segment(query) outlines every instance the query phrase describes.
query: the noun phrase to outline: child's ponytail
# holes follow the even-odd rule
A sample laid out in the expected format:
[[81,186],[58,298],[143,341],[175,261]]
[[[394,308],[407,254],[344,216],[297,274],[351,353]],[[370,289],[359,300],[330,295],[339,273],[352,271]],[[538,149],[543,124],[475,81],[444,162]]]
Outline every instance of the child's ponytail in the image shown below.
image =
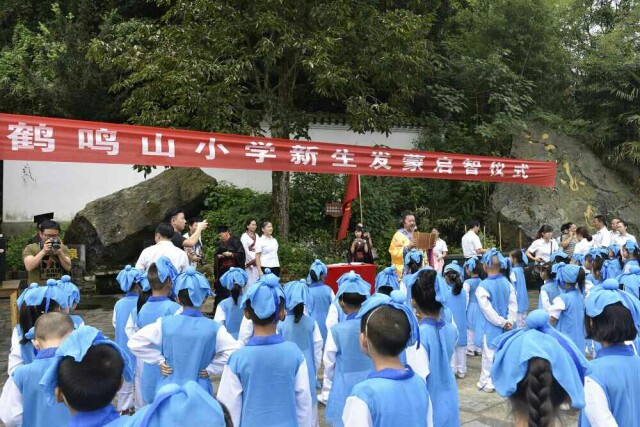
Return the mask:
[[230,292],[235,305],[238,305],[238,300],[241,293],[242,289],[239,284],[234,284],[234,285]]
[[317,274],[314,270],[310,270],[309,273],[309,275],[313,283],[318,282],[319,280],[319,278]]
[[294,317],[294,321],[295,323],[299,323],[304,313],[304,303],[298,303],[293,309]]
[[528,370],[525,376],[518,384],[516,391],[510,398],[514,411],[528,418],[528,427],[548,427],[552,425],[557,418],[559,406],[567,400],[568,396],[566,392],[555,379],[552,374],[550,363],[545,359],[534,357],[529,360]]

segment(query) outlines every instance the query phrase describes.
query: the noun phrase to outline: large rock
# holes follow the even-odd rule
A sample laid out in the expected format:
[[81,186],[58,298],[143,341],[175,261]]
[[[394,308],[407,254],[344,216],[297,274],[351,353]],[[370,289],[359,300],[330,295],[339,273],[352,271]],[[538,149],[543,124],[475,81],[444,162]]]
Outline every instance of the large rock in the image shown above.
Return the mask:
[[75,216],[66,233],[65,242],[86,245],[87,268],[91,270],[121,268],[127,263],[134,262],[147,243],[153,243],[154,230],[158,223],[164,221],[168,210],[178,207],[184,208],[186,217],[197,214],[204,208],[205,190],[209,185],[216,185],[216,180],[197,168],[176,168],[163,172],[155,177],[136,185],[91,202]]
[[629,232],[635,235],[640,228],[640,200],[631,185],[625,181],[614,171],[605,166],[599,157],[581,142],[575,139],[548,129],[539,124],[531,124],[526,132],[514,137],[511,153],[512,157],[543,160],[557,161],[557,175],[555,188],[546,188],[498,183],[491,197],[491,218],[487,224],[497,234],[496,223],[501,222],[504,249],[513,248],[519,246],[518,227],[523,231],[523,245],[533,238],[542,224],[550,224],[554,229],[554,236],[559,235],[560,226],[568,221],[587,226],[594,232],[591,226],[592,216],[599,214],[606,215],[608,220],[614,217],[623,218],[629,224]]

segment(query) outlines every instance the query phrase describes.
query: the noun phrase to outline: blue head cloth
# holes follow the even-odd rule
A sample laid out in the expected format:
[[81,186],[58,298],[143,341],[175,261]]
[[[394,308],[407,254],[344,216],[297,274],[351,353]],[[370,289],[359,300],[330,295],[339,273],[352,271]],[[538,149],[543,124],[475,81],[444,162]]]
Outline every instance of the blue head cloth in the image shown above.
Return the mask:
[[143,292],[149,292],[151,289],[150,284],[148,278],[147,272],[144,272],[138,277],[137,282],[140,286]]
[[353,271],[343,274],[338,280],[338,291],[335,298],[339,298],[343,293],[357,293],[364,296],[369,297],[371,288],[370,284],[363,280],[360,275]]
[[246,302],[250,301],[253,310],[258,318],[262,319],[266,319],[272,316],[278,310],[280,302],[280,298],[286,299],[283,291],[279,283],[279,278],[267,268],[264,275],[256,282],[250,286],[243,298],[241,305],[242,310],[246,307]]
[[407,253],[404,258],[404,262],[405,266],[409,265],[409,263],[413,260],[416,264],[421,265],[422,265],[423,260],[423,256],[422,252],[415,248],[414,248],[407,252]]
[[70,309],[74,304],[78,304],[80,301],[80,293],[79,289],[75,284],[71,282],[71,279],[69,275],[63,275],[58,282],[58,286],[65,291],[68,297],[67,304]]
[[629,240],[626,241],[624,245],[625,249],[630,253],[633,253],[636,249],[637,251],[638,247],[637,243],[629,239]]
[[[309,272],[314,271],[319,281],[322,275],[326,276],[327,274],[327,267],[321,260],[317,259],[310,265]],[[313,282],[311,278],[310,273],[307,278],[307,282],[311,283]]]
[[607,250],[600,248],[591,248],[587,254],[588,255],[592,256],[592,260],[596,258],[607,259],[609,258]]
[[574,253],[572,256],[572,260],[577,263],[581,266],[584,264],[585,254],[579,253]]
[[[564,251],[560,250],[559,250],[557,251],[556,251],[551,254],[549,259],[553,262],[555,262],[556,257],[559,257],[563,259],[565,263],[566,262],[569,261],[569,256]],[[526,259],[526,258],[527,257],[523,258]]]
[[190,266],[176,278],[176,282],[174,290],[176,294],[182,290],[187,288],[189,296],[194,307],[200,307],[206,299],[207,297],[212,295],[209,282],[204,275],[196,271],[195,267]]
[[[407,341],[405,347],[411,346],[417,342],[419,348],[419,326],[416,318],[411,309],[405,304],[406,298],[405,294],[398,290],[392,292],[390,296],[382,294],[376,294],[363,303],[356,317],[356,318],[360,319],[373,310],[374,312],[370,315],[368,320],[370,320],[375,314],[375,310],[380,307],[386,305],[402,311],[407,318],[410,326],[410,333]],[[365,326],[365,334],[367,333]]]
[[307,285],[306,280],[302,279],[303,280],[293,281],[285,284],[284,288],[284,292],[286,304],[286,311],[292,311],[297,304],[303,303],[308,309],[311,299],[309,288]]
[[[469,270],[470,272],[474,272],[476,268],[479,261],[477,257],[471,257],[464,262],[463,267],[465,269]],[[465,278],[468,278],[466,274],[466,270],[465,273]]]
[[464,273],[463,268],[459,265],[457,260],[454,260],[449,264],[444,267],[444,273],[447,273],[448,271],[452,271],[456,272],[462,279],[464,277]]
[[620,252],[620,247],[618,244],[614,243],[607,248],[608,251],[611,251],[616,257]]
[[576,284],[581,267],[573,264],[557,263],[552,266],[552,272],[556,273],[556,280],[560,286],[564,288],[564,284]]
[[140,410],[133,416],[120,418],[118,425],[125,427],[158,427],[182,425],[225,427],[224,414],[220,403],[216,400],[194,381],[188,381],[182,385],[172,383],[162,386],[157,392],[153,402],[148,406]]
[[81,362],[85,356],[90,347],[98,345],[109,345],[118,351],[124,362],[124,369],[123,374],[125,381],[131,382],[133,379],[133,367],[128,354],[119,345],[105,337],[102,332],[95,328],[90,326],[81,326],[70,334],[57,349],[54,356],[54,361],[46,371],[39,383],[43,390],[49,404],[53,404],[55,400],[54,391],[58,383],[58,366],[64,357],[69,356],[73,358],[75,362]]
[[386,268],[376,275],[375,282],[375,287],[376,293],[380,287],[387,286],[392,288],[392,290],[399,290],[399,285],[398,280],[397,271],[395,266],[391,266]]
[[155,263],[157,268],[158,274],[160,281],[164,283],[169,277],[173,286],[178,275],[178,271],[168,257],[162,255]]
[[220,277],[220,283],[224,286],[229,290],[232,290],[235,284],[238,284],[242,288],[247,284],[248,280],[248,274],[244,269],[236,267],[232,267]]
[[584,356],[583,351],[577,348],[567,336],[555,330],[549,323],[549,314],[541,309],[530,312],[526,319],[527,327],[513,330],[499,336],[491,343],[497,348],[491,372],[491,377],[494,385],[499,394],[504,397],[510,396],[516,391],[518,383],[524,378],[528,370],[529,362],[532,358],[541,358],[547,360],[552,367],[552,373],[554,377],[571,398],[571,403],[574,408],[579,409],[585,407],[584,385],[584,376],[590,373],[589,363]]
[[497,260],[501,269],[506,269],[509,265],[508,259],[506,258],[494,247],[485,252],[481,258],[481,262],[489,266],[493,266],[493,256],[497,257]]
[[39,287],[38,283],[34,282],[35,283],[31,283],[29,287],[23,290],[23,291],[18,298],[16,302],[18,308],[19,308],[24,304],[28,294],[32,292],[35,292],[38,287]]
[[[434,270],[429,267],[425,267],[413,274],[403,276],[402,280],[405,285],[407,290],[406,303],[410,308],[411,305],[411,296],[412,288],[415,283],[423,271]],[[439,302],[444,305],[446,300],[447,290],[448,285],[442,275],[436,273],[434,286],[436,293],[435,299]]]
[[585,303],[585,309],[586,315],[593,318],[601,314],[606,306],[617,303],[621,303],[631,312],[636,329],[640,330],[640,301],[633,295],[625,291],[619,289],[619,282],[614,279],[605,279],[601,286],[593,287]]
[[57,281],[53,279],[48,279],[46,286],[42,286],[32,287],[33,285],[23,293],[24,297],[21,301],[28,306],[38,306],[45,300],[45,312],[49,312],[50,302],[52,300],[56,302],[64,309],[68,308],[68,297],[66,292],[58,286]]
[[126,265],[123,270],[118,273],[116,280],[119,284],[122,291],[126,293],[130,291],[132,287],[135,283],[139,283],[140,276],[143,274],[140,270],[136,269],[129,265]]

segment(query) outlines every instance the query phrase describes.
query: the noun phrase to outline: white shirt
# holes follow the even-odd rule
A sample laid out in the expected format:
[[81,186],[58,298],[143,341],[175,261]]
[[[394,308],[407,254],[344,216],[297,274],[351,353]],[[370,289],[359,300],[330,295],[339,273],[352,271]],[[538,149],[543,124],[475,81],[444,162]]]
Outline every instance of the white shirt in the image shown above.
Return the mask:
[[438,238],[435,245],[433,249],[433,252],[436,258],[439,259],[441,258],[444,252],[448,252],[448,248],[445,241],[442,239]]
[[189,261],[185,251],[174,246],[170,240],[162,240],[154,245],[144,249],[141,254],[135,266],[136,269],[146,272],[151,264],[156,262],[160,257],[165,256],[170,260],[178,272],[181,273],[186,270],[189,265]]
[[[254,243],[250,236],[249,236],[247,232],[243,233],[240,239],[244,249],[245,255],[245,264],[247,264],[252,261],[255,260],[255,250],[253,251],[249,250],[249,246]],[[257,243],[258,238],[256,235],[256,242],[254,246],[254,250]]]
[[15,369],[24,363],[21,352],[20,342],[20,338],[18,334],[18,325],[16,325],[12,331],[10,352],[8,358],[7,372],[10,377],[15,370]]
[[[226,406],[230,413],[234,426],[240,426],[242,409],[242,398],[243,390],[241,381],[227,365],[224,369],[218,390],[217,399]],[[297,423],[299,427],[311,427],[313,418],[312,413],[312,404],[308,374],[308,368],[304,358],[295,376],[295,392]]]
[[582,240],[578,242],[574,248],[574,254],[585,254],[589,252],[589,251],[592,247],[592,242],[590,242],[585,238],[582,239]]
[[0,420],[7,427],[14,427],[23,424],[23,397],[21,392],[15,384],[10,374],[3,388],[0,398]]
[[278,256],[278,244],[277,240],[273,237],[268,238],[263,235],[258,238],[255,245],[255,253],[261,253],[260,264],[262,269],[272,267],[280,267]]
[[552,239],[548,242],[546,242],[541,238],[532,242],[530,246],[527,250],[532,256],[542,258],[545,262],[549,261],[551,253],[559,250],[558,244],[556,240]]
[[[165,362],[165,358],[162,354],[162,318],[158,318],[155,322],[148,325],[142,328],[129,338],[128,347],[137,359],[149,364],[160,364]],[[241,346],[227,331],[225,327],[221,325],[216,336],[216,353],[206,369],[211,375],[221,375],[223,369],[232,353]]]
[[478,235],[474,231],[470,230],[462,237],[461,243],[463,254],[465,258],[469,258],[481,255],[477,253],[477,249],[481,249],[482,245]]
[[616,243],[618,246],[622,247],[629,239],[637,244],[637,240],[636,240],[635,236],[632,235],[627,233],[627,234],[623,236],[619,234],[617,234],[614,236],[612,236],[613,243]]
[[488,291],[481,287],[476,288],[476,295],[480,309],[487,320],[492,324],[503,328],[507,322],[515,325],[517,314],[517,301],[514,287],[510,284],[510,291],[508,307],[508,313],[506,319],[500,316],[495,310],[491,304]]
[[608,405],[608,399],[606,394],[600,385],[595,381],[591,377],[587,376],[584,383],[585,403],[584,411],[592,427],[617,427],[618,425]]
[[611,234],[609,230],[605,226],[600,229],[593,237],[593,247],[598,248],[602,248],[600,247],[607,248],[611,243]]

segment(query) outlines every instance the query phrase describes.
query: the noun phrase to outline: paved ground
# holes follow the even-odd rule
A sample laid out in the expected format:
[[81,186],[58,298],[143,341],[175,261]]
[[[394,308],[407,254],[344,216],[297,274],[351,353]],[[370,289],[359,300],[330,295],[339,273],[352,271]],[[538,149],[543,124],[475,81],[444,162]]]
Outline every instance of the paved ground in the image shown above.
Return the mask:
[[[460,416],[462,425],[466,427],[481,427],[485,426],[498,427],[513,426],[513,419],[510,413],[510,407],[506,400],[494,393],[489,394],[477,391],[475,386],[480,372],[480,357],[469,357],[468,362],[468,373],[466,378],[458,381],[460,404]],[[119,296],[101,296],[84,299],[77,313],[82,316],[86,324],[94,326],[100,329],[107,335],[113,337],[113,328],[111,324],[112,308]],[[6,381],[7,357],[9,352],[11,332],[10,327],[9,300],[0,300],[0,385]],[[575,411],[562,413],[562,426],[577,426],[577,415]],[[531,307],[537,307],[537,292],[530,292]],[[323,426],[323,414],[324,408],[320,404],[320,414],[321,426]],[[217,378],[214,382],[216,390],[218,382]]]

